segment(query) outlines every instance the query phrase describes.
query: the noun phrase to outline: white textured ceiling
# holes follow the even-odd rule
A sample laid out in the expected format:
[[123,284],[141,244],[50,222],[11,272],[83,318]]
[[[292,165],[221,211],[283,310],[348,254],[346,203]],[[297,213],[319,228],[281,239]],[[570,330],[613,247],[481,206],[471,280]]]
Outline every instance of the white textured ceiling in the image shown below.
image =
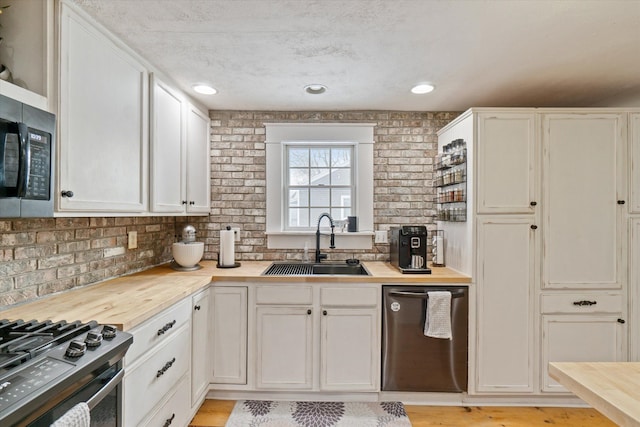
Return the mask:
[[[193,95],[211,109],[304,110],[330,110],[371,109],[432,111],[461,110],[475,106],[602,106],[614,99],[640,99],[640,0],[100,0],[73,0],[191,94],[191,83],[208,81],[220,91],[216,96]],[[436,91],[420,96],[409,93],[410,86],[423,81],[435,83]],[[323,83],[329,90],[321,95],[308,95],[302,88],[309,83]]]

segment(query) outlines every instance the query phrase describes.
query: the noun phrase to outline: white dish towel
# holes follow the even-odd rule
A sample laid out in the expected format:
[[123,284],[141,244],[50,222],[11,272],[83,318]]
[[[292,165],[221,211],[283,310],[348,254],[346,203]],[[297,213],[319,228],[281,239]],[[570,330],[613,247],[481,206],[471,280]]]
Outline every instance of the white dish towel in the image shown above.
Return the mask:
[[61,417],[53,423],[50,427],[90,427],[90,409],[86,403],[82,402],[74,406]]
[[451,322],[451,293],[447,291],[433,291],[427,293],[428,297],[427,302],[424,330],[424,335],[428,337],[446,339],[452,339]]

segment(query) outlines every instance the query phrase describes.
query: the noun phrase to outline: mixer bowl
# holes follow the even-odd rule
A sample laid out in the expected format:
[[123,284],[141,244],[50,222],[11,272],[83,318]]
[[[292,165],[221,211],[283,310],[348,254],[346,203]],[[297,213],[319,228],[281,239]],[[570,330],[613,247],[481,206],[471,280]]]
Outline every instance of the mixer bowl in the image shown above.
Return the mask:
[[179,266],[187,268],[196,266],[202,258],[204,250],[204,242],[196,242],[190,243],[178,242],[172,244],[172,254],[175,261]]

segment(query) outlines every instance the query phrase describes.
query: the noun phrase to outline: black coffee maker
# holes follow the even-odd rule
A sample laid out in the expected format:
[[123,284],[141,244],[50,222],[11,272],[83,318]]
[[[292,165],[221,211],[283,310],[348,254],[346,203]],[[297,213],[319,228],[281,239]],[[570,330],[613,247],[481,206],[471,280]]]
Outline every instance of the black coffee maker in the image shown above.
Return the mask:
[[426,274],[430,274],[431,270],[427,266],[427,231],[426,226],[415,226],[406,225],[398,227],[392,227],[390,230],[390,262],[403,273]]

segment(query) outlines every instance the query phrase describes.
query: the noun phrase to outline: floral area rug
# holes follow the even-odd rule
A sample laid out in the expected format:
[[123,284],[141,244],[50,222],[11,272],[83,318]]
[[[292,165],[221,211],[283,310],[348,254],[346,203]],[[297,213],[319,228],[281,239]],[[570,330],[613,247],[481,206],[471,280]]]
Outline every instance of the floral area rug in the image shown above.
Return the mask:
[[411,427],[410,423],[402,402],[305,402],[240,400],[236,403],[225,427]]

